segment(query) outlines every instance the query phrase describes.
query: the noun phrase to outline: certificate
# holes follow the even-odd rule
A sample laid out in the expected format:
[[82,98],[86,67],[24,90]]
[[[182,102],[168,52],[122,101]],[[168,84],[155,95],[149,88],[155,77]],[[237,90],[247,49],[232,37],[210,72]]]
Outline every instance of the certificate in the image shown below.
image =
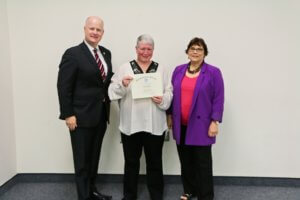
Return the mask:
[[135,99],[143,98],[147,98],[155,96],[162,96],[163,94],[162,78],[160,73],[158,72],[154,72],[156,73],[149,73],[139,74],[135,74],[133,78],[131,87],[132,93],[132,98]]

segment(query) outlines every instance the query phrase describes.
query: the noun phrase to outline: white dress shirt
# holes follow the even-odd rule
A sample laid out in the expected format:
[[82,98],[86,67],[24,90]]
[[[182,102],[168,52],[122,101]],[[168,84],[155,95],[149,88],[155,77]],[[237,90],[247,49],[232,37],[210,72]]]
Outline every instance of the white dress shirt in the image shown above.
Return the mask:
[[165,130],[167,130],[166,115],[165,110],[167,110],[171,103],[173,95],[172,91],[172,87],[169,74],[164,70],[162,66],[158,65],[157,72],[162,73],[163,87],[163,96],[161,104],[157,104],[153,102],[151,98],[136,99],[132,99],[131,86],[129,83],[128,87],[123,87],[122,81],[123,77],[128,75],[133,77],[134,75],[130,64],[129,62],[122,65],[117,71],[112,78],[108,91],[109,96],[111,100],[119,100],[120,112],[120,121],[119,130],[123,133],[127,135],[131,135],[138,132],[146,132],[150,133],[154,135],[162,135]]

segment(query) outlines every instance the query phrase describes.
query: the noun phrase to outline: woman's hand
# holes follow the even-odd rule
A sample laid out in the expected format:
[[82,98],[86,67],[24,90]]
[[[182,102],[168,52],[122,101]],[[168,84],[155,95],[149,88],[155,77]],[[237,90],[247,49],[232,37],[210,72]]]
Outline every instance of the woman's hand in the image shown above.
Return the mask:
[[161,97],[163,96],[154,96],[153,98],[152,96],[152,101],[157,104],[161,104],[163,98]]
[[128,86],[132,80],[133,78],[130,76],[124,76],[122,80],[122,84],[124,87],[128,87]]
[[212,121],[209,127],[208,134],[209,137],[215,137],[218,133],[218,122],[216,121]]

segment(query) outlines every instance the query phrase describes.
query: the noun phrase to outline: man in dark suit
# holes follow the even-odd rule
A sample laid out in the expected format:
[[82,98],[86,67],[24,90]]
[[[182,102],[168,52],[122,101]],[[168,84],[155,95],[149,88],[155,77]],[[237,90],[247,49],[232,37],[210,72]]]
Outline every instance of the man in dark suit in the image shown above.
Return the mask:
[[102,19],[98,17],[92,16],[87,18],[84,28],[85,38],[83,42],[77,46],[67,49],[63,55],[59,68],[57,87],[60,107],[60,119],[65,120],[66,124],[70,131],[75,171],[75,175],[78,197],[79,200],[110,200],[112,197],[98,192],[95,184],[100,156],[102,141],[106,130],[109,117],[110,102],[107,92],[113,73],[112,74],[111,54],[109,50],[103,47],[98,45],[104,33],[104,25]]

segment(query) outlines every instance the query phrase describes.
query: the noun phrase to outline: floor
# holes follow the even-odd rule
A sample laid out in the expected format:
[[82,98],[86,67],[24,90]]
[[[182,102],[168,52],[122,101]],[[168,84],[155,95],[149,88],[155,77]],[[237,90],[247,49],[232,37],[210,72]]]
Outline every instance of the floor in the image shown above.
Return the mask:
[[[51,182],[21,182],[15,184],[9,189],[3,193],[0,197],[1,200],[76,200],[75,184],[70,182],[59,182],[55,183]],[[217,185],[215,187],[215,200],[300,200],[300,187],[257,186]],[[104,183],[100,185],[100,183],[96,186],[98,186],[99,191],[113,196],[113,200],[121,200],[122,196],[122,183]],[[182,192],[182,186],[178,183],[169,183],[165,185],[164,196],[164,200],[178,200],[180,195]],[[145,184],[140,184],[138,198],[140,200],[148,200],[149,198],[147,188]]]

